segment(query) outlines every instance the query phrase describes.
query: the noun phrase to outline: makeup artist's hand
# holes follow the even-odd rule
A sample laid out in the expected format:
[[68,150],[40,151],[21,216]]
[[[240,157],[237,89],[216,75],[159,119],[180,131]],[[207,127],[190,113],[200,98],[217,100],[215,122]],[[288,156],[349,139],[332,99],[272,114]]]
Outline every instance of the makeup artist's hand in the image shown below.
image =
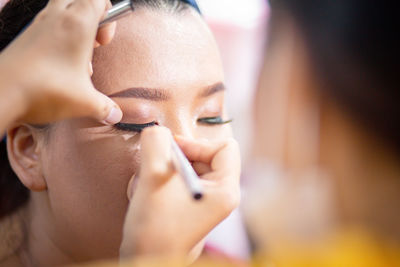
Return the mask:
[[0,54],[0,70],[1,76],[0,95],[3,99],[2,106],[7,104],[6,99],[12,105],[5,116],[9,117],[16,113],[14,120],[19,120],[31,123],[44,123],[65,118],[87,116],[112,124],[119,122],[123,113],[113,101],[95,89],[91,80],[91,60],[94,47],[109,43],[113,37],[116,25],[115,23],[106,26],[98,30],[99,21],[105,16],[107,10],[111,5],[110,0],[50,0],[45,9],[39,13],[30,26]]
[[232,139],[220,142],[198,141],[181,138],[176,138],[177,142],[200,176],[204,191],[204,197],[199,201],[193,200],[181,177],[175,171],[171,161],[171,134],[168,129],[160,127],[153,127],[143,130],[141,137],[141,171],[136,183],[131,183],[128,193],[131,200],[125,223],[123,240],[121,248],[122,257],[151,255],[152,256],[180,256],[187,255],[210,231],[233,211],[239,203],[240,197],[239,179],[240,175],[240,156],[237,142]]

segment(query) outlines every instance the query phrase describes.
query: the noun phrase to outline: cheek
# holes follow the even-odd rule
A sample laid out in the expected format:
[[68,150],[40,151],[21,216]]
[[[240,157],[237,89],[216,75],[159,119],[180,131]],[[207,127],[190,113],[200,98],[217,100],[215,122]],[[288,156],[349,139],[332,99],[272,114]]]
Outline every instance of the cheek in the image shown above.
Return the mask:
[[196,138],[202,139],[200,138],[202,138],[214,141],[220,141],[224,140],[233,136],[231,126],[228,124],[224,125],[208,126],[197,126],[196,131]]
[[97,235],[107,238],[104,233],[104,229],[109,229],[110,238],[114,236],[119,236],[128,203],[127,194],[127,187],[130,179],[137,170],[140,159],[137,142],[134,137],[128,140],[115,135],[106,135],[86,133],[78,133],[71,132],[67,134],[54,134],[47,150],[48,154],[45,175],[48,187],[48,194],[51,204],[53,214],[61,228],[65,225],[80,225],[73,232],[81,238],[86,234]]
[[61,142],[57,142],[56,147],[50,148],[51,151],[57,151],[57,153],[53,153],[49,160],[47,176],[48,186],[60,192],[53,193],[60,193],[72,190],[75,197],[86,198],[91,201],[95,200],[102,201],[107,201],[108,205],[118,200],[126,198],[126,190],[129,180],[136,171],[138,167],[140,158],[136,144],[128,144],[117,137],[102,138],[98,138],[86,137],[65,139]]

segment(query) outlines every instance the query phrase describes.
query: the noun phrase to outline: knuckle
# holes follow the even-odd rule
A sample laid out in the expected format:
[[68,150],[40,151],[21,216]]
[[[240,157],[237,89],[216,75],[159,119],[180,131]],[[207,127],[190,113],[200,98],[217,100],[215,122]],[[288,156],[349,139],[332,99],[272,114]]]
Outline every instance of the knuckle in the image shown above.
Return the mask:
[[100,103],[94,103],[94,107],[101,117],[101,118],[105,118],[108,115],[109,111],[109,107],[105,101],[97,101]]
[[85,109],[85,113],[89,116],[93,117],[99,120],[105,120],[108,114],[108,108],[105,104],[99,103],[92,101],[91,102],[87,101],[84,103],[83,103],[86,108]]
[[60,20],[61,24],[60,26],[62,31],[71,33],[76,36],[79,35],[77,36],[85,35],[87,26],[89,22],[89,20],[84,16],[82,16],[78,14],[70,12],[65,12],[63,15],[62,19]]
[[159,163],[152,162],[154,163],[151,163],[148,170],[146,170],[147,175],[151,177],[159,180],[163,180],[170,177],[171,173],[171,169],[169,165],[166,163],[157,162]]
[[102,1],[96,0],[86,0],[81,2],[80,3],[80,9],[82,12],[83,13],[92,20],[94,20],[98,19],[99,15],[106,10],[107,2],[106,0],[100,0]]

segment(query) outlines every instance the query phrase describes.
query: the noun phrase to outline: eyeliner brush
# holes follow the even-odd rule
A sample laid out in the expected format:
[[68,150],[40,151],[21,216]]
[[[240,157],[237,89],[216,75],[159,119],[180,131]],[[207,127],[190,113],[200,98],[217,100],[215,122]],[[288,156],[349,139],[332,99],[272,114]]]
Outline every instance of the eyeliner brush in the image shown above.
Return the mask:
[[192,196],[196,200],[200,200],[203,196],[203,189],[201,184],[200,179],[190,163],[176,142],[173,137],[171,142],[172,146],[173,153],[176,155],[173,158],[173,162],[176,168],[179,173],[183,178]]
[[134,11],[134,7],[132,1],[130,0],[125,0],[111,7],[108,11],[106,17],[100,22],[99,27],[105,26],[104,25],[115,21]]

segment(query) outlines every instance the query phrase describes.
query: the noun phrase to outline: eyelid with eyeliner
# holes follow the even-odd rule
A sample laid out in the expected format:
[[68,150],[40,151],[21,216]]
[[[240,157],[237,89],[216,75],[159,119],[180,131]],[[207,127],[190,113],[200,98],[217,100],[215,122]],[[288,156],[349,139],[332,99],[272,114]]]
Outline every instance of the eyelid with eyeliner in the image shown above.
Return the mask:
[[137,132],[139,133],[145,129],[145,128],[150,127],[157,125],[158,125],[157,122],[153,121],[153,122],[142,124],[123,123],[118,123],[113,126],[116,128],[116,129],[124,131]]
[[[159,124],[157,122],[153,121],[153,122],[142,124],[122,123],[118,123],[113,126],[118,130],[133,132],[135,132],[139,133],[145,129],[145,128],[154,126]],[[221,116],[220,118],[219,116],[217,117],[211,117],[201,118],[197,120],[199,124],[200,123],[212,126],[215,125],[222,125],[230,123],[233,121],[232,119],[228,120],[223,120]]]

